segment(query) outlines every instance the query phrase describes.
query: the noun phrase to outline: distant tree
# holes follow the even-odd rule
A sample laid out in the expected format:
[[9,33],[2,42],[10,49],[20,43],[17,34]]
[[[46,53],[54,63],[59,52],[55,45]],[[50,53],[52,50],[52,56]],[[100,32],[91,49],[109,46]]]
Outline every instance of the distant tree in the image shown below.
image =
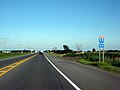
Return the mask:
[[23,52],[24,53],[27,51],[24,49]]
[[63,45],[64,50],[68,51],[69,50],[70,50],[68,46],[67,45]]
[[57,50],[57,47],[52,48],[55,50]]
[[76,44],[77,51],[80,52],[82,48],[82,44]]
[[96,49],[94,48],[93,47],[92,52],[96,52]]
[[87,52],[91,52],[89,49]]

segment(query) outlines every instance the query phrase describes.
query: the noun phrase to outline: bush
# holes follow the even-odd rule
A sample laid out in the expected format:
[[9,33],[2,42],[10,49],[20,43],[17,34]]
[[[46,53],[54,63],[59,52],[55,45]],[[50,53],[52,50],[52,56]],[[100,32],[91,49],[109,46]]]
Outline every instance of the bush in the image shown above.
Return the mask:
[[98,62],[94,62],[88,61],[84,59],[81,59],[77,61],[85,65],[90,65],[95,66],[101,69],[114,72],[120,73],[120,68],[113,66],[107,63]]
[[108,60],[107,62],[112,65],[118,67],[120,67],[120,62],[117,60]]
[[76,57],[78,55],[74,53],[68,53],[63,56],[65,57]]
[[99,59],[99,57],[97,53],[93,53],[89,52],[90,53],[86,53],[83,55],[83,59],[84,58],[88,60],[93,62],[97,62]]

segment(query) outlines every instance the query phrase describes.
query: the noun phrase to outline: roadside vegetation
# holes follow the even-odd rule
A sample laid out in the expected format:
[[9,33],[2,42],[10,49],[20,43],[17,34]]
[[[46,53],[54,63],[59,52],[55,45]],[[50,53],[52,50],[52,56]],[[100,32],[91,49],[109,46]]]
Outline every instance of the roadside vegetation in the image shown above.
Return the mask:
[[16,51],[6,52],[2,52],[1,50],[0,55],[0,59],[12,57],[17,56],[28,54],[32,53],[34,53],[26,50],[21,51],[21,50],[18,51],[14,50]]
[[[92,51],[82,52],[74,51],[67,49],[69,50],[54,50],[47,52],[50,54],[60,57],[69,57],[67,58],[74,57],[78,57],[79,59],[73,61],[76,61],[80,63],[85,65],[89,65],[97,67],[101,69],[114,72],[119,73],[120,73],[120,52],[116,50],[117,51],[113,50],[109,50],[105,51],[105,60],[103,63],[102,60],[99,62],[99,52],[94,50],[91,52]],[[101,57],[102,59],[102,54]]]
[[105,62],[106,63],[100,62],[92,62],[84,59],[81,59],[77,61],[85,65],[90,65],[95,66],[103,70],[112,71],[113,72],[120,73],[120,67],[117,67]]

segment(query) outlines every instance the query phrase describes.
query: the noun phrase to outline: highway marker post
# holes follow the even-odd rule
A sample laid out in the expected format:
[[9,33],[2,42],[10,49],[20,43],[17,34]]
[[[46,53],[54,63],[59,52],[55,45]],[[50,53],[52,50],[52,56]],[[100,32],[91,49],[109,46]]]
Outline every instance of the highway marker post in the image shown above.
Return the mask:
[[101,51],[103,51],[102,60],[103,58],[103,64],[104,62],[104,36],[99,36],[99,63],[101,60]]

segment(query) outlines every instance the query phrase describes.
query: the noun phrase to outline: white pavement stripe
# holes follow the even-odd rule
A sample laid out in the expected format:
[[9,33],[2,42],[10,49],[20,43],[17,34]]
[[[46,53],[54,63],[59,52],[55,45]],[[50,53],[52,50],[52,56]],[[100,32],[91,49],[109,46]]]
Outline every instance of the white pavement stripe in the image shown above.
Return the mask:
[[49,60],[45,54],[44,55],[45,57],[52,66],[65,78],[76,90],[82,90],[74,83],[61,71]]

